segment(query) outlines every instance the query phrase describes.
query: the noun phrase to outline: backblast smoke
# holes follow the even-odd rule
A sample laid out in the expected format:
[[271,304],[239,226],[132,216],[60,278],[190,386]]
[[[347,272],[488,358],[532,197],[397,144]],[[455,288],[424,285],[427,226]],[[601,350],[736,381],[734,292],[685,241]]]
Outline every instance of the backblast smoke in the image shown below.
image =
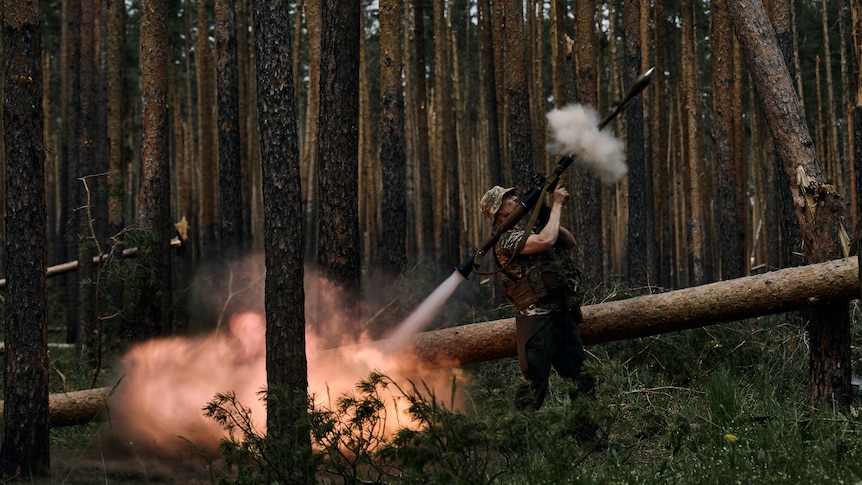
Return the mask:
[[[179,457],[195,450],[216,456],[220,440],[227,437],[227,431],[204,413],[204,408],[218,394],[234,393],[239,403],[251,410],[251,420],[256,433],[266,433],[266,412],[261,393],[266,387],[266,371],[265,320],[258,310],[235,313],[226,328],[195,337],[175,337],[156,339],[134,345],[121,360],[120,378],[108,401],[112,438],[137,452],[158,456]],[[409,351],[407,338],[396,343],[390,341],[385,350],[364,336],[351,341],[342,340],[339,347],[332,346],[331,336],[338,325],[358,328],[357,316],[332,313],[341,296],[335,286],[327,282],[307,281],[305,286],[315,288],[316,304],[306,304],[306,346],[309,392],[317,406],[333,410],[341,396],[353,394],[357,384],[374,372],[382,373],[407,390],[411,383],[423,383],[443,403],[460,405],[462,396],[452,394],[461,388],[463,374],[457,369],[425,369]],[[385,430],[393,432],[414,425],[404,412],[408,406],[398,406],[399,395],[386,399]],[[318,322],[319,315],[308,310],[319,305],[328,308],[324,322]],[[453,379],[459,380],[458,388],[453,387]],[[351,333],[342,329],[343,336]]]

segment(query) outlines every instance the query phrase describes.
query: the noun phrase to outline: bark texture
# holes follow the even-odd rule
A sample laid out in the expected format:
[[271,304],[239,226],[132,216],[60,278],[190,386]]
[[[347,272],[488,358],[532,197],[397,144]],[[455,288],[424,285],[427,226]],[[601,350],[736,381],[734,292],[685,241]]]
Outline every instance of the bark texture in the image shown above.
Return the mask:
[[406,242],[407,218],[405,204],[406,161],[404,131],[404,109],[402,67],[402,13],[401,2],[397,0],[382,0],[379,8],[381,59],[380,65],[381,93],[380,137],[380,160],[383,190],[381,210],[386,229],[380,240],[379,262],[386,270],[398,274],[405,268],[407,263]]
[[4,303],[6,349],[3,391],[9,405],[3,420],[0,472],[3,478],[27,478],[48,474],[50,467],[48,412],[47,302],[46,289],[46,241],[45,160],[43,141],[43,122],[42,105],[41,36],[38,1],[7,1],[2,2],[2,19],[4,54],[2,71],[4,100],[3,111],[5,170],[5,221],[6,241],[5,264],[9,277]]
[[[319,204],[318,262],[324,275],[349,292],[356,293],[360,288],[360,233],[358,225],[358,148],[359,78],[360,6],[358,0],[344,1],[323,0],[322,5],[322,26],[320,79],[319,160],[318,168]],[[355,307],[356,302],[344,302],[347,308]]]
[[[638,286],[647,286],[654,275],[647,274],[648,254],[648,242],[652,237],[652,180],[646,176],[651,173],[649,161],[646,159],[644,147],[644,121],[643,98],[639,96],[637,100],[628,105],[625,112],[626,122],[626,155],[628,168],[628,221],[626,229],[626,268],[627,280],[632,284]],[[625,77],[629,86],[641,72],[640,9],[639,1],[626,0],[624,7],[625,31],[626,38],[625,47]]]
[[218,211],[220,224],[219,240],[222,248],[222,257],[238,256],[244,252],[242,197],[242,178],[240,132],[238,75],[235,0],[217,0],[215,6],[216,16],[217,78],[218,106],[219,205]]
[[[576,255],[576,260],[591,281],[599,282],[604,280],[604,271],[602,231],[602,183],[585,167],[575,164],[570,170],[568,176],[572,182],[572,187],[576,187],[574,198],[577,208],[571,211],[573,233],[577,235],[578,243],[573,249]],[[596,20],[596,5],[591,2],[577,2],[576,40],[573,44],[571,55],[576,57],[577,81],[573,83],[577,90],[577,102],[598,109],[598,75],[596,65],[596,42],[594,28]]]
[[267,402],[267,447],[279,456],[291,457],[271,469],[268,482],[313,483],[313,468],[310,463],[311,449],[307,412],[308,379],[305,340],[305,302],[303,256],[303,208],[301,200],[297,119],[290,47],[291,43],[288,2],[255,0],[253,4],[254,20],[260,142],[263,165],[264,238],[266,274],[265,283]]
[[506,75],[505,80],[508,139],[507,148],[511,164],[513,184],[524,193],[528,192],[533,186],[531,179],[534,172],[531,126],[529,112],[529,95],[527,75],[528,71],[526,53],[524,27],[524,10],[522,1],[506,0],[502,2],[503,15],[498,21],[504,25],[505,33],[504,47],[505,51]]
[[142,4],[141,31],[142,127],[141,164],[141,183],[138,208],[138,222],[141,229],[142,267],[148,270],[150,274],[140,276],[141,291],[136,304],[140,324],[131,330],[137,340],[144,340],[161,334],[165,322],[163,321],[171,302],[171,279],[169,249],[172,228],[170,218],[170,181],[167,148],[168,133],[167,100],[168,83],[167,68],[168,63],[167,42],[167,9],[164,0],[145,0]]
[[[76,391],[52,394],[48,395],[48,422],[51,427],[60,427],[86,424],[98,420],[106,420],[106,403],[111,391],[110,387],[105,387]],[[5,416],[5,402],[0,400],[0,416]]]
[[724,0],[714,0],[712,3],[714,12],[712,30],[713,48],[713,89],[714,97],[713,112],[715,137],[714,146],[714,155],[717,179],[716,183],[717,193],[716,210],[718,230],[717,237],[721,279],[731,279],[745,276],[745,201],[737,187],[737,181],[740,177],[740,162],[734,158],[733,117],[733,34]]
[[416,85],[415,89],[416,105],[417,144],[415,164],[418,168],[421,183],[417,186],[421,208],[417,216],[419,220],[417,231],[420,235],[418,245],[421,249],[420,257],[431,257],[435,255],[434,208],[434,197],[430,161],[428,110],[428,100],[426,76],[426,70],[425,14],[422,0],[410,0],[413,7],[413,32],[414,70],[416,74]]
[[[809,264],[845,257],[849,252],[849,243],[843,223],[843,202],[833,186],[826,183],[800,103],[793,86],[773,29],[761,2],[750,0],[728,0],[728,10],[762,104],[766,119],[773,136],[776,152],[788,176],[791,190]],[[851,396],[850,328],[849,309],[846,302],[814,305],[809,331],[811,345],[810,362],[810,399],[813,404],[832,397],[844,400]]]

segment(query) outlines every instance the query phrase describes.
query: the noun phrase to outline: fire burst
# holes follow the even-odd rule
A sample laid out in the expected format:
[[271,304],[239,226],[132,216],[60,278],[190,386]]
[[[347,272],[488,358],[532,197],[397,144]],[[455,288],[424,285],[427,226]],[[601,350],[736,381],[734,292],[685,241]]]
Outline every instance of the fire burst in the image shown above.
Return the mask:
[[[265,433],[266,411],[261,393],[266,388],[265,347],[265,318],[257,312],[247,312],[232,316],[227,331],[217,331],[200,337],[175,337],[151,340],[134,346],[121,360],[122,376],[108,401],[112,432],[123,443],[143,453],[174,456],[196,449],[215,455],[220,441],[227,436],[226,431],[214,420],[205,416],[203,409],[218,394],[233,393],[239,403],[250,409],[255,430]],[[373,372],[383,373],[395,382],[423,382],[442,403],[462,402],[461,396],[453,396],[452,379],[462,377],[457,369],[427,369],[414,359],[407,348],[393,349],[361,338],[355,342],[344,342],[338,348],[327,348],[326,339],[309,329],[317,328],[313,321],[308,323],[306,338],[309,391],[317,406],[334,409],[334,402],[340,396],[352,393],[357,383]],[[397,399],[391,399],[387,404],[385,428],[394,432],[401,428],[416,426],[397,406]],[[317,285],[319,291],[333,292],[331,285]],[[350,318],[338,318],[344,323]],[[328,294],[324,298],[338,298]]]

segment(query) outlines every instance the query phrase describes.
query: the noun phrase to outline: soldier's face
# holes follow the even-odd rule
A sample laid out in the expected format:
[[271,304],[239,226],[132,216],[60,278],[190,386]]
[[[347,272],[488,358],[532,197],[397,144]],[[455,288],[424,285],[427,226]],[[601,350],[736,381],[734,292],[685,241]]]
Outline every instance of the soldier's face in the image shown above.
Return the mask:
[[506,195],[503,199],[499,210],[497,214],[498,219],[502,217],[504,219],[512,212],[517,205],[519,201],[518,195],[513,192]]

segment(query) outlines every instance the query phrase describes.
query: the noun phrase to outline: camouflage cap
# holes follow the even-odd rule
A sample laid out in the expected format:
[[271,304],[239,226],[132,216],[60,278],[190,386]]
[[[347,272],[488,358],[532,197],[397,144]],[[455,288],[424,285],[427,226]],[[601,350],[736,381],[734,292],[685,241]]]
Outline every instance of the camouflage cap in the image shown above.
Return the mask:
[[507,194],[516,190],[514,187],[506,188],[499,186],[494,186],[484,194],[480,201],[480,208],[482,213],[491,219],[493,225],[496,214],[499,210],[503,199]]

